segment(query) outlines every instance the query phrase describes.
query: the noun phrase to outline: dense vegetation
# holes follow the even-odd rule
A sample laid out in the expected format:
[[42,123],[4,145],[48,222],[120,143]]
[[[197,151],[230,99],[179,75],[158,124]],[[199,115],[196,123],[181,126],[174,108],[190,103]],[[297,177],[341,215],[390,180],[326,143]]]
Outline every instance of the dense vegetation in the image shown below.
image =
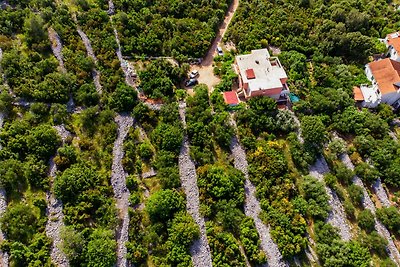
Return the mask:
[[[230,147],[233,135],[237,134],[246,151],[250,180],[256,187],[256,194],[262,209],[260,217],[266,225],[285,260],[292,264],[294,257],[305,265],[309,264],[304,251],[314,249],[322,266],[393,266],[387,251],[388,241],[376,228],[376,221],[381,222],[389,231],[393,240],[398,244],[400,224],[400,148],[397,138],[399,129],[393,121],[399,116],[390,106],[383,104],[372,110],[355,108],[351,87],[367,82],[363,68],[372,55],[384,53],[386,48],[377,40],[399,29],[399,13],[391,1],[376,0],[344,1],[241,0],[224,40],[233,42],[237,50],[215,58],[212,68],[221,81],[210,95],[206,84],[196,85],[188,97],[180,88],[191,67],[186,62],[189,58],[205,56],[232,1],[139,1],[115,0],[115,14],[110,14],[107,0],[52,1],[26,0],[8,0],[9,6],[0,9],[0,47],[2,51],[0,74],[0,111],[5,118],[0,134],[0,187],[5,190],[7,207],[0,219],[1,229],[6,237],[0,249],[10,254],[10,266],[52,266],[50,252],[53,240],[46,235],[46,223],[51,220],[46,193],[51,192],[62,201],[65,227],[61,229],[62,249],[72,266],[114,266],[117,260],[117,228],[121,225],[111,182],[114,143],[118,134],[115,116],[119,113],[131,115],[135,120],[123,144],[123,169],[127,173],[126,184],[129,191],[129,235],[127,259],[136,266],[192,266],[190,247],[200,236],[199,227],[186,210],[186,197],[181,184],[178,160],[184,138],[188,137],[191,158],[195,162],[201,214],[206,219],[206,233],[214,266],[246,266],[246,260],[253,266],[264,264],[268,259],[260,247],[260,239],[254,220],[244,215],[245,191],[245,175],[234,167]],[[235,54],[266,47],[280,49],[279,57],[289,76],[289,88],[301,98],[291,111],[278,109],[274,100],[266,97],[254,98],[230,111],[219,92],[234,88],[237,76],[231,67]],[[343,207],[345,220],[351,226],[351,241],[342,241],[338,230],[326,221],[332,210],[327,189],[331,190]],[[133,60],[138,76],[136,90],[127,84],[116,51],[118,47],[114,27],[121,39],[122,55]],[[330,171],[320,181],[309,174],[309,168],[320,157],[326,158]],[[390,199],[389,204],[383,206],[372,186],[380,178]],[[364,189],[352,182],[355,175],[359,176],[377,208],[375,213],[365,206]],[[77,28],[87,33],[97,61],[89,57]],[[149,106],[138,99],[138,92],[164,103],[160,109]],[[60,37],[64,69],[53,51],[56,34]],[[186,102],[186,130],[181,122],[178,103],[181,99]],[[93,74],[95,68],[100,72],[101,95],[96,89]],[[356,167],[353,172],[342,161],[345,152]],[[158,56],[174,57],[176,61],[150,58]],[[54,162],[57,172],[50,178],[50,167]],[[238,128],[236,133],[230,119],[237,121]],[[60,129],[70,132],[61,138]]]
[[150,2],[142,1],[136,1],[116,0],[115,3],[118,12],[115,17],[118,31],[121,33],[123,50],[125,55],[143,56],[173,56],[179,59],[190,57],[203,57],[210,46],[215,36],[215,32],[223,18],[230,1],[203,1],[199,2],[189,1],[154,1]]

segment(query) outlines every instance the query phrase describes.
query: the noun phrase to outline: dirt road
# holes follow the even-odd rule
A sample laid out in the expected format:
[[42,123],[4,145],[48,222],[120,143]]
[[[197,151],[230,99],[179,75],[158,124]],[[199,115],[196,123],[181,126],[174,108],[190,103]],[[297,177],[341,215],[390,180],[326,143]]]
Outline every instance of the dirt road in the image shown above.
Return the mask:
[[228,10],[225,18],[223,22],[220,26],[219,30],[216,37],[213,42],[212,45],[200,65],[193,65],[190,70],[198,70],[200,74],[198,78],[199,83],[206,84],[209,88],[210,91],[212,91],[212,88],[220,82],[220,78],[213,74],[213,66],[212,66],[214,58],[217,54],[216,50],[218,46],[222,47],[221,42],[232,19],[235,12],[239,5],[239,0],[233,0],[233,1]]

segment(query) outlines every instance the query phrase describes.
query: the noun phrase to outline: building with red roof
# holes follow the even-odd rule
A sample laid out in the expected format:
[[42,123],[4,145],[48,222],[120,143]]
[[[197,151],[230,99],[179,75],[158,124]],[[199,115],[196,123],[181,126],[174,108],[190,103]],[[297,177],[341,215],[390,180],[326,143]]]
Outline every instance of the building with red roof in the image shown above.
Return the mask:
[[388,34],[384,40],[384,42],[386,45],[388,49],[388,54],[389,54],[391,59],[396,61],[400,61],[400,32],[396,32],[394,33]]
[[238,75],[239,88],[237,93],[246,99],[257,96],[268,96],[278,101],[278,104],[285,104],[287,100],[287,95],[289,91],[287,84],[287,80],[288,78],[284,69],[277,57],[271,57],[267,49],[259,49],[257,50],[252,50],[250,54],[236,56],[235,61],[235,70]]
[[240,102],[240,101],[236,92],[237,91],[225,91],[227,92],[223,92],[223,96],[225,103],[231,106],[235,106],[239,104]]
[[372,85],[368,86],[363,84],[360,88],[363,94],[365,102],[373,102],[378,101],[392,105],[398,102],[400,98],[400,63],[396,61],[389,58],[384,59],[372,62],[366,65],[365,73],[367,77],[371,82]]

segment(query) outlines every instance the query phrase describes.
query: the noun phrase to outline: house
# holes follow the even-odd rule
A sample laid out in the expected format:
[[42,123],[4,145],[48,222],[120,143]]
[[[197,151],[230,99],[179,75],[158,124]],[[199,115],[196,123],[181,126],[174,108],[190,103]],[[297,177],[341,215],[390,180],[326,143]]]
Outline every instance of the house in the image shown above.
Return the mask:
[[257,96],[268,96],[277,100],[278,104],[282,103],[286,103],[289,90],[287,84],[287,77],[286,73],[277,57],[271,57],[267,49],[260,49],[256,50],[252,50],[250,54],[236,56],[235,61],[235,70],[238,75],[239,83],[238,95],[243,97],[246,99]]
[[237,105],[241,102],[240,101],[236,92],[237,91],[225,91],[227,92],[223,92],[223,97],[226,104],[232,107]]
[[359,90],[355,88],[355,98],[357,97],[356,101],[360,101],[361,95],[364,99],[361,105],[364,107],[368,107],[372,108],[377,106],[380,102],[389,104],[397,108],[398,102],[400,98],[400,63],[390,58],[386,58],[384,59],[372,62],[366,65],[365,71],[367,78],[371,81],[371,85],[361,85]]
[[400,63],[400,32],[396,32],[394,33],[388,34],[384,40],[383,41],[386,45],[388,49],[388,55],[392,60],[399,61]]

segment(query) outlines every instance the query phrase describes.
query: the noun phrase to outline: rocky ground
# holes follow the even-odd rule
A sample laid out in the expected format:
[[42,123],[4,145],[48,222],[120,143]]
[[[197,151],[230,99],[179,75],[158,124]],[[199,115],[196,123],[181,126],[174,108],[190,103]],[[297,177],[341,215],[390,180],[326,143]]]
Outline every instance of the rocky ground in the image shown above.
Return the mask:
[[[128,61],[124,59],[122,55],[122,51],[119,38],[118,33],[114,25],[113,26],[113,30],[114,34],[117,44],[117,48],[116,53],[118,58],[120,62],[121,68],[123,70],[126,84],[136,89],[135,83],[134,82],[134,78],[131,71],[133,68]],[[113,5],[111,0],[109,2],[110,9],[109,10],[109,15],[114,13],[114,5]],[[112,21],[112,17],[110,17],[111,23]],[[111,13],[110,10],[112,10],[113,12]]]
[[[97,59],[95,55],[89,39],[86,34],[82,31],[80,27],[78,25],[77,30],[77,31],[81,38],[85,46],[88,55],[97,65]],[[92,71],[92,74],[95,86],[97,93],[101,95],[102,93],[102,87],[100,83],[100,73],[95,67]]]
[[381,181],[380,177],[372,186],[372,188],[374,191],[378,199],[383,207],[388,207],[392,206],[392,205],[391,201],[390,201],[387,193],[383,187]]
[[[6,210],[7,206],[6,195],[6,191],[2,188],[0,188],[0,217],[3,215]],[[9,265],[9,257],[7,253],[2,253],[4,252],[0,251],[0,258],[1,266],[3,266],[5,267]],[[0,128],[2,128],[3,124],[4,117],[3,113],[0,113]],[[5,236],[1,229],[0,230],[0,241],[5,240]],[[1,48],[0,50],[0,62],[1,60]],[[0,148],[1,150],[1,146]]]
[[[200,238],[194,242],[190,250],[194,267],[212,267],[212,262],[210,248],[208,244],[204,219],[201,215],[199,209],[200,204],[199,199],[199,193],[197,183],[196,167],[190,157],[189,150],[189,144],[187,135],[185,134],[179,157],[179,169],[182,186],[185,192],[187,201],[187,210],[188,212],[199,226],[200,230]],[[186,127],[185,112],[185,104],[181,103],[179,111],[184,126]]]
[[[352,237],[351,232],[351,228],[349,224],[346,219],[346,215],[343,207],[335,191],[325,185],[325,189],[328,195],[329,199],[329,203],[332,210],[329,214],[327,221],[329,223],[333,226],[339,228],[339,234],[342,240],[349,241]],[[323,182],[323,175],[329,172],[329,168],[324,158],[323,157],[319,157],[314,165],[310,167],[310,175]]]
[[[375,230],[383,237],[388,241],[387,250],[389,256],[392,260],[398,264],[400,264],[400,254],[393,241],[389,232],[383,224],[375,218]],[[375,206],[370,197],[362,181],[358,176],[354,176],[353,181],[354,184],[359,186],[363,189],[363,193],[364,197],[363,196],[362,204],[365,209],[369,209],[374,215],[376,211]],[[350,159],[350,157],[346,154],[342,154],[340,158],[341,160],[349,169],[354,170],[354,166]]]
[[236,168],[244,173],[246,179],[245,182],[245,208],[244,206],[245,215],[250,217],[254,219],[256,228],[259,234],[261,242],[261,248],[267,256],[268,260],[268,264],[263,265],[265,266],[269,266],[273,267],[278,266],[289,266],[283,259],[278,247],[272,239],[270,234],[269,227],[265,225],[259,217],[261,210],[260,204],[256,197],[256,189],[254,185],[250,182],[248,175],[248,164],[246,159],[246,155],[244,150],[240,144],[236,136],[234,136],[232,140],[231,147],[232,154],[234,159],[234,164],[235,168]]
[[63,73],[67,72],[66,71],[64,64],[62,52],[62,44],[61,39],[57,33],[53,28],[48,28],[48,34],[51,44],[51,48],[53,52],[54,56],[55,56],[59,63],[60,68]]
[[108,13],[109,15],[113,15],[115,12],[114,4],[112,0],[109,0],[108,2],[109,6]]
[[122,166],[122,160],[124,155],[123,146],[123,142],[133,124],[133,117],[119,115],[114,119],[118,125],[118,135],[113,148],[113,157],[111,179],[111,184],[113,188],[117,207],[119,211],[120,218],[122,223],[117,231],[117,267],[124,267],[129,266],[126,257],[127,249],[125,244],[128,240],[128,236],[129,218],[128,214],[129,200],[129,191],[126,185],[126,177],[127,175]]
[[[62,244],[62,240],[60,234],[61,229],[64,227],[63,218],[64,216],[62,210],[63,205],[61,201],[56,198],[53,192],[53,183],[56,176],[57,168],[54,162],[53,158],[55,157],[51,158],[49,163],[50,167],[50,173],[49,171],[51,190],[46,193],[47,207],[46,211],[48,218],[46,225],[45,231],[47,236],[53,240],[51,248],[51,253],[50,255],[53,263],[58,266],[63,267],[69,266],[68,260],[65,254],[61,251],[60,246]],[[54,127],[64,143],[70,134],[63,125],[55,126]]]

